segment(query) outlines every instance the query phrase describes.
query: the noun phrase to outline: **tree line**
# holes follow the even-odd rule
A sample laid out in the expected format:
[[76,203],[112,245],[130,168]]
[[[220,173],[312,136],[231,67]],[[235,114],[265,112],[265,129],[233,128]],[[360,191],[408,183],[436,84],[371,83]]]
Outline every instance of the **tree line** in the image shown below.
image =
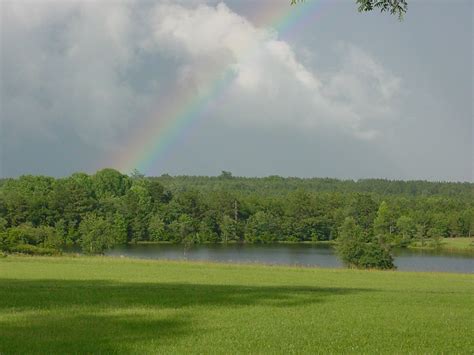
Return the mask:
[[[364,241],[365,245],[405,246],[416,240],[471,236],[474,231],[474,184],[415,181],[366,180],[308,179],[273,177],[261,178],[242,178],[225,171],[218,177],[176,176],[145,177],[136,171],[129,176],[112,169],[103,169],[92,175],[77,173],[65,178],[26,175],[15,179],[0,180],[0,249],[4,252],[16,252],[36,254],[54,254],[69,246],[79,246],[84,253],[100,253],[117,244],[145,242],[200,243],[239,242],[252,243],[324,241],[335,240]],[[366,252],[371,255],[381,251],[372,249]]]

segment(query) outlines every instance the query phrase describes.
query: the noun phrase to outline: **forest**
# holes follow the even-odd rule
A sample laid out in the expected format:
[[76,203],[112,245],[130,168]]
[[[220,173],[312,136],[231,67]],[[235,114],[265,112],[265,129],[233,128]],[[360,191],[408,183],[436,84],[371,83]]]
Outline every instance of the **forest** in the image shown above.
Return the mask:
[[376,238],[391,246],[407,246],[416,241],[437,242],[442,238],[452,238],[472,235],[474,231],[474,184],[418,181],[398,181],[378,179],[346,180],[323,178],[285,178],[277,176],[262,178],[235,177],[226,171],[215,177],[193,176],[172,176],[165,174],[159,177],[145,177],[137,171],[127,176],[113,169],[103,169],[92,175],[77,172],[65,178],[28,175],[0,180],[0,250],[5,253],[56,254],[69,247],[80,247],[83,252],[89,254],[101,253],[117,244],[148,242],[195,243],[252,243],[336,241],[344,233],[357,233],[368,239]]

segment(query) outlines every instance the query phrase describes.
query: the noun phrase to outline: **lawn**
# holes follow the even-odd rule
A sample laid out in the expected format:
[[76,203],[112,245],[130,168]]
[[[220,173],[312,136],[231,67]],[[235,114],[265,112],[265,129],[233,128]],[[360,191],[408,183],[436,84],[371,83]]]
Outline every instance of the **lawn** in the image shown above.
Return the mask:
[[[474,253],[474,237],[458,237],[454,238],[442,238],[441,243],[437,249],[452,252],[470,253]],[[422,249],[431,250],[435,249],[429,239],[428,238],[422,248],[420,240],[414,243],[409,247],[416,249]]]
[[388,272],[202,263],[134,260],[102,257],[10,257],[0,259],[0,353],[143,353],[341,353],[473,353],[474,343],[472,332],[474,325],[474,276],[464,274]]
[[474,253],[474,237],[469,238],[469,237],[459,237],[455,238],[444,238],[442,242],[441,246],[443,249],[452,250],[456,250],[473,251]]

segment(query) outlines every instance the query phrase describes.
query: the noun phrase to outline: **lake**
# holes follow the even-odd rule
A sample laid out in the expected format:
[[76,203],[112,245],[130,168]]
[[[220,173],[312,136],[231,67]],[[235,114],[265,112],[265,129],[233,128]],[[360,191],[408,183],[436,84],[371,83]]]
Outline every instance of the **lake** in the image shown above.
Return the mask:
[[[308,266],[328,268],[339,268],[343,267],[331,247],[326,245],[304,244],[215,244],[193,245],[185,250],[184,245],[174,244],[139,244],[135,245],[118,246],[107,252],[107,255],[147,259],[196,260],[235,263],[254,263],[292,265]],[[432,271],[447,272],[474,273],[474,255],[454,253],[442,251],[426,251],[407,249],[399,249],[394,252],[396,265],[398,270],[409,271]]]

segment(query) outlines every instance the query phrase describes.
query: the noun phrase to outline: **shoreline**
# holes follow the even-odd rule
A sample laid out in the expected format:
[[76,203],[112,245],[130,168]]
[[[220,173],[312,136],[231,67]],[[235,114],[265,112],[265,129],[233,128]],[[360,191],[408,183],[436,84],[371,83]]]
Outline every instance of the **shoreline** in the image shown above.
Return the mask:
[[[461,237],[459,238],[445,238],[449,241],[442,241],[440,246],[424,245],[425,246],[417,245],[419,242],[406,246],[392,245],[392,249],[401,250],[433,251],[434,252],[439,251],[457,253],[472,254],[474,257],[474,237]],[[234,245],[258,245],[262,246],[275,244],[286,245],[312,245],[327,246],[332,248],[338,243],[334,240],[330,240],[326,241],[276,241],[268,243],[249,243],[242,241],[216,242],[192,243],[188,245],[227,245],[225,244]],[[178,243],[167,241],[140,241],[133,243],[129,243],[126,245],[186,245],[183,243]],[[459,245],[450,243],[450,239],[457,241],[462,240],[465,244]],[[427,240],[427,244],[429,244],[429,240]]]

